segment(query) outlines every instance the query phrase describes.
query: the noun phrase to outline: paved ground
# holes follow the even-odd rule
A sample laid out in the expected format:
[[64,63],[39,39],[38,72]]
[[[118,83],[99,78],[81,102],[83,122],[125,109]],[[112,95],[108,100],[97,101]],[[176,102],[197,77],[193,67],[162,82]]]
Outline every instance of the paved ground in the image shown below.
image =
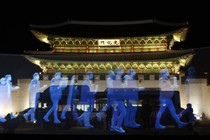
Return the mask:
[[184,136],[205,135],[210,135],[210,120],[202,121],[198,121],[192,130],[191,130],[187,127],[186,127],[179,129],[172,125],[168,125],[166,129],[162,130],[159,130],[152,128],[149,130],[145,130],[143,126],[142,127],[137,129],[129,128],[125,128],[126,132],[125,134],[121,134],[116,132],[112,132],[107,129],[103,123],[99,123],[94,125],[96,127],[92,129],[88,129],[77,125],[75,126],[66,125],[66,123],[62,122],[61,124],[57,125],[50,123],[35,123],[27,122],[20,117],[17,118],[12,120],[10,120],[5,123],[1,123],[0,128],[0,134],[10,135],[13,134],[18,135],[16,134],[27,135],[27,134],[39,136],[45,135],[48,136],[50,135],[57,136],[65,135],[66,136],[74,135],[78,136],[95,135],[119,135],[124,136],[131,135],[162,136],[172,135],[181,136],[186,135]]

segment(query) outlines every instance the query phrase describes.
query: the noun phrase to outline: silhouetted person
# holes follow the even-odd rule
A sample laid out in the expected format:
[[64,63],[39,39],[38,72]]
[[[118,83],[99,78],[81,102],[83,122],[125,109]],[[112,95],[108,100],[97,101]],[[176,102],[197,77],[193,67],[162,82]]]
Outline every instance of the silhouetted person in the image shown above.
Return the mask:
[[195,123],[195,117],[193,113],[193,109],[191,103],[188,103],[187,106],[187,108],[182,111],[181,111],[179,115],[180,115],[180,118],[184,118],[184,120],[188,123],[188,127],[191,131],[192,129],[192,128]]

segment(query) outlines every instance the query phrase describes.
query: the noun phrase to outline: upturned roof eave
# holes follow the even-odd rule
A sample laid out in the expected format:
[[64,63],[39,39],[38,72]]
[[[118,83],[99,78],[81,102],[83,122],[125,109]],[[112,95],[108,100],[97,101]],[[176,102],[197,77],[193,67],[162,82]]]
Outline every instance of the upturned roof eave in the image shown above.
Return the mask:
[[[67,22],[51,25],[30,25],[30,29],[31,31],[35,36],[37,38],[41,41],[49,44],[50,40],[54,38],[66,38],[70,37],[75,38],[113,38],[134,37],[140,37],[151,36],[164,35],[173,34],[177,32],[178,32],[184,28],[188,28],[189,27],[187,22],[178,23],[174,23],[164,22],[156,19],[150,20],[152,19],[148,20],[132,21],[110,22],[106,22],[76,21],[65,21]],[[142,30],[138,28],[139,32],[134,30],[138,27],[145,26],[149,25],[156,30],[159,30],[158,26],[170,28],[171,30],[164,31],[152,32],[148,32],[150,31],[145,32],[148,29],[142,28],[144,31],[144,33],[140,31]],[[64,28],[64,27],[68,27],[63,34],[60,30]],[[116,30],[114,27],[120,28],[123,27],[122,29],[123,31],[119,30]],[[43,36],[48,39],[48,41],[43,41]],[[42,35],[42,36],[38,36],[35,32]],[[104,29],[106,29],[110,30],[110,33],[106,30]],[[51,30],[53,30],[56,29],[55,33]],[[82,28],[78,28],[79,25]],[[94,28],[92,27],[97,27],[99,28]],[[84,32],[87,31],[90,30],[89,32]],[[93,30],[96,32],[91,32]],[[125,31],[123,30],[128,30],[130,31]],[[112,31],[112,32],[110,35],[111,30]]]

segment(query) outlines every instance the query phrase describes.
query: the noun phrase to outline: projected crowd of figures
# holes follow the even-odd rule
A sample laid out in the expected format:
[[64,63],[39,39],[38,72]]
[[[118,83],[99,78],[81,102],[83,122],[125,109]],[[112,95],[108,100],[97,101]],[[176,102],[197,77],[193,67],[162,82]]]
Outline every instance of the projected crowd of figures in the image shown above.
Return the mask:
[[[38,104],[40,96],[40,92],[48,88],[49,86],[49,97],[52,104],[41,118],[46,123],[61,124],[62,120],[67,120],[67,111],[71,110],[73,119],[75,121],[81,126],[90,129],[95,127],[94,124],[91,124],[91,116],[93,112],[95,105],[94,107],[96,101],[95,96],[99,89],[99,85],[96,80],[93,82],[94,73],[91,70],[85,73],[85,77],[81,85],[81,89],[78,91],[78,86],[76,82],[76,78],[75,74],[70,77],[63,77],[62,72],[56,72],[50,82],[52,83],[49,85],[41,84],[39,80],[41,76],[36,72],[34,73],[28,87],[29,100],[29,110],[22,115],[26,120],[35,123],[37,119],[36,118],[35,112],[38,107]],[[130,69],[125,73],[122,68],[119,67],[113,70],[109,70],[107,73],[106,84],[107,94],[107,101],[105,105],[99,110],[94,114],[98,122],[103,121],[106,116],[108,111],[111,110],[111,120],[109,126],[109,131],[114,131],[120,133],[126,133],[125,127],[134,128],[139,128],[143,125],[137,121],[137,112],[138,108],[137,103],[139,99],[139,91],[143,91],[145,90],[144,86],[138,86],[136,78],[136,73],[134,69]],[[156,115],[156,119],[154,127],[157,129],[165,129],[166,127],[162,125],[160,121],[164,111],[168,108],[173,118],[176,122],[179,128],[187,125],[187,123],[181,122],[178,114],[176,114],[176,110],[172,101],[172,97],[175,89],[179,87],[177,83],[177,78],[173,76],[173,85],[170,81],[170,75],[168,69],[162,69],[160,72],[160,76],[159,83],[160,93],[159,100],[160,106],[159,110]],[[17,85],[16,87],[12,86],[12,75],[7,75],[1,78],[0,83],[0,113],[5,112],[3,111],[7,106],[8,108],[6,113],[10,113],[11,118],[15,118],[12,111],[12,102],[11,97],[12,91],[20,89]],[[68,86],[68,94],[66,100],[66,105],[62,109],[61,113],[58,113],[59,103],[62,97],[63,92]],[[7,121],[5,118],[5,114],[0,114],[0,121],[3,123]],[[83,112],[79,114],[78,112],[77,105],[83,106]],[[79,93],[79,102],[76,102],[76,98]],[[50,119],[51,114],[53,119]]]

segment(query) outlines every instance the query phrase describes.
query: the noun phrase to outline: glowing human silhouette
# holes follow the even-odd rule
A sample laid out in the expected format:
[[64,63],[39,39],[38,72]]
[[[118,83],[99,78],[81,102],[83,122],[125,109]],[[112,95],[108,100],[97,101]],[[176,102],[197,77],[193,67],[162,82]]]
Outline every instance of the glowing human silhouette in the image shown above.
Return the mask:
[[168,69],[162,69],[160,72],[160,77],[159,81],[160,93],[159,99],[160,103],[160,107],[156,117],[155,128],[160,129],[165,129],[166,127],[160,124],[160,120],[162,115],[164,112],[166,108],[168,108],[172,116],[176,122],[179,128],[183,128],[182,127],[187,125],[187,123],[184,123],[180,121],[180,119],[179,115],[176,114],[176,111],[173,103],[171,98],[173,97],[174,92],[174,88],[175,88],[171,83],[169,77],[170,79],[170,75]]
[[57,112],[58,110],[58,103],[62,96],[62,92],[65,88],[68,85],[64,84],[61,84],[62,80],[61,82],[61,74],[60,72],[56,72],[54,75],[54,76],[51,80],[50,93],[50,97],[52,102],[52,106],[48,112],[46,114],[43,119],[47,122],[51,121],[48,118],[53,111],[54,121],[54,123],[58,124],[61,123],[59,119],[58,118]]
[[190,87],[191,85],[190,84],[191,80],[195,77],[196,73],[196,69],[192,66],[190,66],[187,70],[187,74],[185,82],[185,92],[186,102],[189,102],[190,94]]
[[113,85],[113,81],[115,78],[115,74],[113,70],[109,70],[108,72],[108,76],[106,80],[107,90],[107,103],[97,114],[96,112],[96,116],[99,121],[102,121],[102,117],[105,116],[105,112],[112,106],[114,102],[113,103],[114,99],[113,101],[114,97],[113,99],[113,93],[112,89],[114,88]]
[[6,121],[4,111],[6,110],[4,110],[6,106],[6,104],[5,100],[7,97],[7,90],[6,81],[4,77],[3,76],[0,80],[0,122],[5,122]]
[[96,94],[98,89],[98,85],[95,86],[95,89],[92,83],[93,75],[94,74],[90,71],[86,73],[86,78],[83,82],[82,84],[81,91],[80,104],[85,105],[89,106],[88,107],[78,118],[79,119],[77,119],[80,124],[84,123],[84,127],[89,128],[94,128],[94,126],[90,124],[90,115],[94,107],[95,98],[95,94]]
[[13,119],[15,118],[14,113],[13,115],[12,102],[12,96],[11,95],[12,91],[15,91],[19,89],[19,86],[17,86],[13,87],[12,84],[12,76],[10,74],[6,74],[8,75],[5,75],[5,79],[7,88],[7,94],[6,98],[7,96],[6,100],[8,109],[8,112],[6,112],[10,114],[10,118]]
[[76,95],[78,92],[77,86],[74,86],[75,82],[75,76],[74,74],[71,78],[70,84],[69,87],[69,91],[67,99],[67,102],[65,106],[62,111],[61,117],[62,119],[66,119],[66,116],[65,116],[68,109],[71,108],[72,114],[73,112],[74,120],[77,120],[78,115],[77,112],[76,107],[76,103],[75,101]]
[[124,88],[126,88],[127,89],[125,93],[126,103],[127,104],[126,109],[126,114],[124,122],[124,126],[129,127],[135,128],[139,128],[140,126],[140,124],[136,123],[136,118],[137,108],[136,103],[137,105],[138,95],[138,91],[145,89],[142,87],[137,87],[135,78],[136,74],[135,70],[133,69],[129,69],[128,72],[128,74],[124,76]]
[[46,85],[42,85],[44,86],[40,87],[40,80],[39,82],[40,77],[38,73],[36,71],[33,75],[33,78],[30,83],[28,88],[29,96],[29,100],[30,108],[24,115],[24,117],[27,121],[29,116],[30,116],[30,121],[32,122],[36,122],[35,113],[35,111],[38,105],[39,93],[41,91],[48,86]]
[[126,111],[124,103],[125,95],[123,89],[122,80],[122,76],[124,72],[122,68],[118,67],[115,71],[116,72],[115,79],[113,81],[113,90],[112,88],[110,92],[114,92],[112,93],[111,93],[113,97],[112,96],[113,104],[112,103],[113,110],[111,122],[111,126],[110,131],[115,131],[121,133],[125,133],[125,131],[122,127],[123,121],[125,117],[126,113]]

